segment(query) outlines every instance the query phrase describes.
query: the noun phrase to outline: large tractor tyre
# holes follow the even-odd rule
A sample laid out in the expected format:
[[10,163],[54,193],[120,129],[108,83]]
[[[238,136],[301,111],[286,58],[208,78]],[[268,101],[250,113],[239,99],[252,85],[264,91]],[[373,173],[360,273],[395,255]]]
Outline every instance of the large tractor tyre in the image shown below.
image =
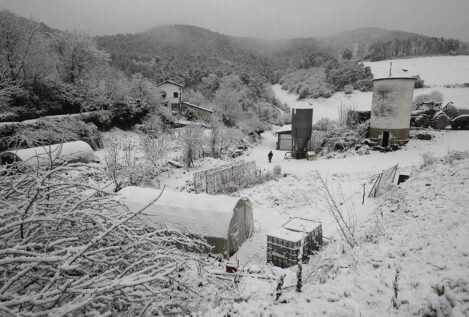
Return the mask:
[[440,130],[444,130],[449,123],[450,121],[448,117],[446,115],[442,114],[438,116],[438,117],[434,119],[433,128],[436,129]]
[[427,128],[429,124],[429,120],[428,116],[424,115],[419,115],[421,116],[416,117],[414,121],[414,126],[417,127]]
[[458,123],[460,122],[452,122],[451,125],[452,130],[457,130],[463,127]]
[[458,111],[457,109],[452,102],[450,102],[444,107],[444,111],[450,119],[453,119],[457,117],[458,115]]

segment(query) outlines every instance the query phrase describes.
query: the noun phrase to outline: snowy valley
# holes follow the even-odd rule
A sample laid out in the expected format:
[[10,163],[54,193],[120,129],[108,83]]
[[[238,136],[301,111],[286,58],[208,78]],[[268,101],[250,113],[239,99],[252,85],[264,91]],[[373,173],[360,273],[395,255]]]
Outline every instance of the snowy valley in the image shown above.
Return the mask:
[[374,28],[363,28],[326,37],[267,40],[230,36],[189,25],[164,25],[136,33],[93,36],[75,31],[63,31],[0,8],[0,316],[455,316],[469,316],[469,44],[463,41]]

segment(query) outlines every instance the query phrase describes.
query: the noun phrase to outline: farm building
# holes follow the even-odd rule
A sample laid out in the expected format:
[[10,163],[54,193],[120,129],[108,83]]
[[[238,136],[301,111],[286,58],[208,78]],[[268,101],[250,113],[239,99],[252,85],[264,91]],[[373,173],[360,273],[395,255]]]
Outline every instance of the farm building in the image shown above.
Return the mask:
[[409,131],[413,98],[414,86],[415,78],[411,77],[392,77],[373,80],[373,89],[369,138],[377,140],[381,146],[385,147],[395,143],[399,144],[406,143],[409,138]]
[[182,94],[183,85],[174,82],[169,80],[167,80],[157,85],[163,104],[173,110],[179,109],[180,110]]
[[[141,214],[141,219],[150,226],[157,228],[165,227],[170,230],[174,230],[184,233],[204,237],[213,248],[210,252],[219,253],[229,256],[236,252],[244,242],[253,234],[254,224],[251,203],[247,198],[237,198],[220,195],[193,194],[164,190],[161,197]],[[119,193],[120,199],[127,204],[130,210],[140,210],[161,193],[159,189],[134,187],[123,188]]]
[[1,165],[17,162],[23,162],[23,163],[31,166],[44,165],[50,164],[51,159],[57,162],[61,162],[74,163],[78,162],[87,163],[94,162],[95,158],[93,150],[87,142],[79,141],[70,142],[45,146],[23,149],[19,149],[14,151],[7,151],[0,153]]
[[170,108],[172,111],[176,111],[183,115],[187,116],[190,112],[195,115],[196,119],[207,122],[211,120],[211,118],[213,111],[209,109],[196,105],[190,103],[182,100],[183,90],[183,86],[179,84],[169,80],[168,80],[161,83],[157,86],[161,97],[163,105]]
[[291,133],[292,129],[292,125],[284,125],[276,131],[277,137],[277,150],[280,150],[291,151],[293,146],[293,141]]
[[182,102],[181,103],[181,112],[182,114],[186,114],[190,111],[194,113],[196,117],[196,119],[207,122],[211,120],[211,118],[213,111],[209,109],[198,106],[184,101]]

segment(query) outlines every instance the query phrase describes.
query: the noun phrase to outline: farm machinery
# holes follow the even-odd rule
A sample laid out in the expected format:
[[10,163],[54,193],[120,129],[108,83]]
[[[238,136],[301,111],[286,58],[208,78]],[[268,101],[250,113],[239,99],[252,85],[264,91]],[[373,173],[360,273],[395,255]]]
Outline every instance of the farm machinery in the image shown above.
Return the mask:
[[410,125],[416,127],[421,127],[425,128],[430,127],[434,129],[444,129],[450,124],[452,129],[469,129],[469,109],[457,109],[451,101],[443,107],[442,103],[434,102],[422,102],[417,105],[416,110],[412,111]]

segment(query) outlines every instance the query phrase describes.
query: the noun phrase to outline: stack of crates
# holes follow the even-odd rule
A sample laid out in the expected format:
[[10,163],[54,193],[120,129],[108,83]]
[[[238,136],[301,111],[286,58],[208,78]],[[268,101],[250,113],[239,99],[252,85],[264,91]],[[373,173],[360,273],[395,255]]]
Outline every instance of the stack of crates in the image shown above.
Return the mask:
[[[298,218],[293,218],[280,228],[267,234],[267,262],[271,262],[272,264],[283,268],[292,266],[298,264],[298,258],[301,246],[303,243],[303,256],[302,260],[305,261],[309,255],[318,250],[322,244],[322,227],[320,222],[316,222],[308,219]],[[304,236],[304,241],[302,242]]]

